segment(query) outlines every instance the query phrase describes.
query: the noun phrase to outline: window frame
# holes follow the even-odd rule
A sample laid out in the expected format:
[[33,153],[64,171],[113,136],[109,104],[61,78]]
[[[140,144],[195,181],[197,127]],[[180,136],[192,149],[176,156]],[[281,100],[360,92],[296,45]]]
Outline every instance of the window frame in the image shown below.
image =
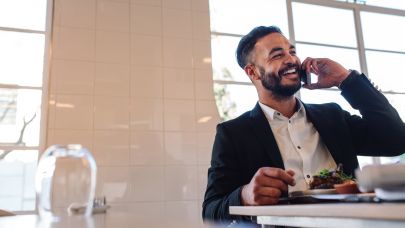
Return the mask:
[[[12,150],[23,151],[27,153],[31,153],[31,151],[38,151],[38,156],[46,149],[47,127],[47,121],[49,94],[49,78],[51,55],[51,49],[52,31],[54,4],[53,0],[46,0],[46,18],[44,31],[40,30],[27,29],[8,27],[0,27],[0,31],[11,32],[40,34],[44,35],[44,47],[42,79],[42,86],[26,86],[2,83],[0,83],[0,89],[23,89],[41,91],[41,108],[40,106],[41,113],[39,121],[39,141],[38,146],[26,146],[14,145],[7,143],[0,144],[0,149],[5,151]],[[16,211],[12,211],[17,214],[26,214],[35,212],[36,209],[32,210]]]
[[[375,51],[389,53],[401,54],[405,55],[405,52],[380,49],[365,48],[364,40],[361,17],[361,12],[366,12],[375,13],[405,17],[405,10],[389,8],[358,3],[338,1],[322,0],[285,0],[287,12],[289,39],[293,45],[300,44],[315,45],[327,47],[331,47],[349,49],[354,49],[358,51],[360,67],[360,71],[367,75],[368,75],[368,70],[366,58],[366,51]],[[292,5],[294,3],[301,3],[341,9],[350,10],[353,12],[355,30],[357,41],[357,48],[343,46],[309,42],[297,41],[295,36],[293,12]],[[214,79],[212,83],[222,85],[239,85],[254,86],[249,82],[245,82],[226,80],[220,80]],[[211,36],[221,36],[242,37],[242,34],[235,34],[211,31]],[[395,95],[404,95],[405,92],[389,91],[380,91],[384,94]],[[373,157],[373,164],[380,164],[382,160],[378,157]],[[336,88],[321,89],[323,90],[332,91],[340,91]],[[298,92],[296,96],[300,97],[300,92]]]

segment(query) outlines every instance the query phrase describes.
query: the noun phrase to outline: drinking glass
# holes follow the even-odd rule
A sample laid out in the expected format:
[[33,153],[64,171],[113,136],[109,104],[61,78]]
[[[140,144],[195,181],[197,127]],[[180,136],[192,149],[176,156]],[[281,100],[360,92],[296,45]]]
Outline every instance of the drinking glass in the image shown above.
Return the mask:
[[36,180],[35,184],[37,197],[37,208],[41,218],[50,218],[54,220],[59,220],[65,217],[76,215],[84,217],[91,217],[96,184],[96,163],[90,151],[78,144],[71,144],[66,146],[54,145],[48,148],[42,155],[38,164],[36,175]]

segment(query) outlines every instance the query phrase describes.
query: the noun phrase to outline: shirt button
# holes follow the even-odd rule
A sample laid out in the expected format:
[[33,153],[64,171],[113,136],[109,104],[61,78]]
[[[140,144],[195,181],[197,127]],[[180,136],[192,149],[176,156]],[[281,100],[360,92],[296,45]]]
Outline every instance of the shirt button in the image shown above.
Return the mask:
[[301,147],[299,146],[296,147],[299,149],[301,149]]
[[291,123],[291,120],[287,121],[290,123]]

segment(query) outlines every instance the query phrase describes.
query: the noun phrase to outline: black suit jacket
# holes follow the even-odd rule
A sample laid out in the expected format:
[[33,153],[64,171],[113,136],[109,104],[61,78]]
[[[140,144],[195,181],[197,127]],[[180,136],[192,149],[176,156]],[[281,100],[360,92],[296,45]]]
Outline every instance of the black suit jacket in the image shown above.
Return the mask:
[[[382,94],[374,88],[366,77],[353,71],[341,86],[342,94],[353,108],[360,110],[362,117],[351,115],[335,103],[321,104],[304,104],[307,116],[313,124],[337,164],[342,163],[346,174],[353,174],[358,165],[357,155],[372,156],[396,156],[405,152],[405,126],[396,111]],[[241,187],[249,182],[259,168],[264,167],[276,167],[284,169],[283,163],[280,152],[268,122],[258,103],[253,109],[237,118],[218,125],[212,153],[211,166],[208,171],[208,180],[203,207],[203,218],[218,221],[240,220],[245,218],[238,216],[229,216],[229,206],[239,206]]]

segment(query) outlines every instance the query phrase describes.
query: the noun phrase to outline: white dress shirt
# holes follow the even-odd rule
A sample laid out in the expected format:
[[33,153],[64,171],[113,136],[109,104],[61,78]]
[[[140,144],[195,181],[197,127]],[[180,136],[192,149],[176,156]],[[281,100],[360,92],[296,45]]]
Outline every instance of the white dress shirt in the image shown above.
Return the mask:
[[298,109],[291,118],[287,118],[277,111],[259,102],[260,105],[269,123],[281,154],[285,169],[292,169],[295,173],[294,178],[296,182],[296,186],[289,186],[289,192],[296,191],[300,191],[309,189],[309,183],[311,176],[317,173],[322,169],[332,169],[336,168],[336,164],[332,156],[320,137],[319,134],[313,125],[307,118],[305,108],[299,99],[297,99],[297,105]]

